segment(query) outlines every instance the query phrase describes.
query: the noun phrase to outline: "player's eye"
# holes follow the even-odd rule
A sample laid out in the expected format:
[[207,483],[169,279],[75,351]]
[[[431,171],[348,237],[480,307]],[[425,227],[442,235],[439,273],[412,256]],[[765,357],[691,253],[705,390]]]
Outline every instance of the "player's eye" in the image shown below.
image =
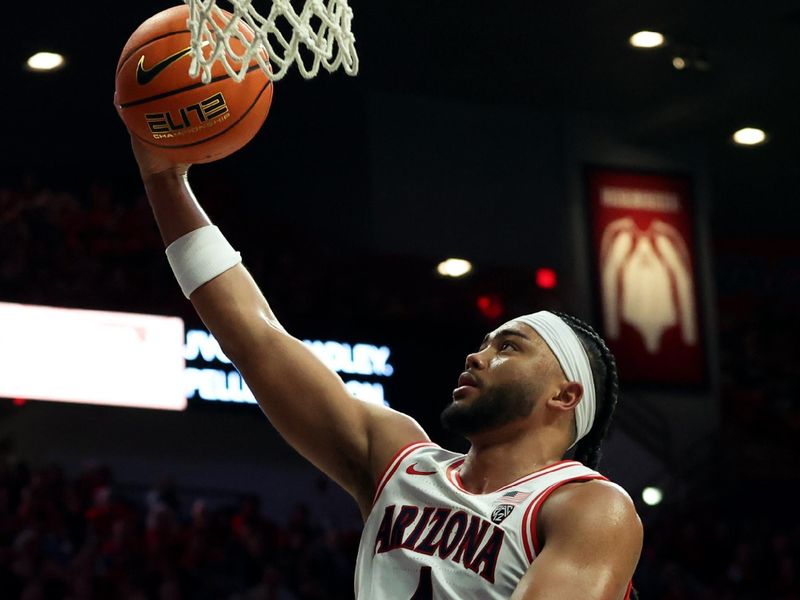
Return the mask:
[[516,349],[516,348],[511,342],[507,341],[503,341],[500,345],[500,350],[502,351],[508,348],[512,349]]

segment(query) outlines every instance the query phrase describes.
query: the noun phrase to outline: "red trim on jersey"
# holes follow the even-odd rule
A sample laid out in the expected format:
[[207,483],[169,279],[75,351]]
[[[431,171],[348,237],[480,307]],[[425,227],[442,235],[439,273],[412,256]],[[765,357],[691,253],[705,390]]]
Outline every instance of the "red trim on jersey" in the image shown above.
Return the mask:
[[532,563],[534,558],[530,543],[528,539],[529,537],[529,533],[527,525],[527,521],[540,496],[547,491],[547,488],[532,499],[526,508],[521,525],[521,535],[523,542],[523,548],[529,562]]
[[531,516],[530,530],[531,540],[535,554],[538,555],[541,551],[541,545],[538,539],[536,524],[539,513],[544,503],[551,494],[565,484],[576,482],[581,482],[593,480],[607,480],[609,479],[601,475],[584,475],[561,481],[556,483],[549,487],[537,498],[536,505]]
[[374,506],[383,489],[399,467],[403,460],[419,448],[438,445],[431,442],[421,441],[417,441],[405,445],[398,450],[392,459],[385,468],[380,478],[378,479],[379,483],[373,499],[373,506]]
[[461,491],[467,494],[479,496],[500,492],[545,475],[576,465],[582,465],[578,461],[562,460],[542,468],[518,479],[513,482],[493,491],[480,494],[473,493],[466,490],[460,477],[460,473],[456,471],[465,461],[464,457],[456,461],[447,467],[446,474],[446,478],[452,483]]
[[541,476],[564,469],[570,466],[581,465],[579,462],[570,460],[562,460],[545,467],[501,488],[496,491],[503,491],[511,487],[514,487],[521,484]]
[[465,488],[462,480],[460,476],[460,472],[455,470],[453,472],[453,480],[459,488],[463,491],[472,494],[469,492],[467,492]]
[[630,598],[633,586],[632,580],[630,580],[627,587],[626,593],[624,597],[624,600],[629,600]]
[[459,485],[460,476],[458,480],[454,477],[459,474],[456,471],[454,474],[454,470],[461,466],[465,462],[465,458],[460,458],[447,467],[446,472],[446,479],[454,485],[463,491],[462,486]]

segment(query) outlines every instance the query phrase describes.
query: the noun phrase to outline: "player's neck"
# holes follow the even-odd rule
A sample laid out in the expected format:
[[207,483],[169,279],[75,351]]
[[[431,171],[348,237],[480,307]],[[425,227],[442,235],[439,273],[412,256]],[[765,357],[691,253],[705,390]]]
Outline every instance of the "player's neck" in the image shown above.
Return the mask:
[[477,436],[470,440],[472,445],[463,464],[459,470],[460,479],[466,490],[473,493],[489,493],[505,486],[529,474],[561,460],[566,446],[559,431],[541,430],[534,434],[528,429],[516,429],[511,431],[493,432]]

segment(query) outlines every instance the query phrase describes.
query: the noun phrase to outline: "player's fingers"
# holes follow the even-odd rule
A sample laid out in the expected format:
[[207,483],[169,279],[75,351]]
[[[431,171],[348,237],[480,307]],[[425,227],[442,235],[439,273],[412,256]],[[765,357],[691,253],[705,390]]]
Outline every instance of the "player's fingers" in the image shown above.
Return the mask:
[[164,172],[171,171],[181,174],[185,174],[188,170],[190,164],[182,164],[173,162],[167,157],[162,154],[152,150],[148,145],[132,135],[131,138],[131,144],[134,155],[139,166],[140,172],[143,178]]

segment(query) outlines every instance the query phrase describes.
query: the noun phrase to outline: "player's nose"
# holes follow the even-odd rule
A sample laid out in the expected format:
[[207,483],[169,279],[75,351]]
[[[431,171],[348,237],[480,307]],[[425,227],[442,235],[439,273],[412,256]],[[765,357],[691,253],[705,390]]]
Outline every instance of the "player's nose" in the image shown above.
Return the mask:
[[465,370],[474,369],[479,370],[485,368],[485,362],[482,356],[482,352],[474,352],[467,355],[465,363]]

